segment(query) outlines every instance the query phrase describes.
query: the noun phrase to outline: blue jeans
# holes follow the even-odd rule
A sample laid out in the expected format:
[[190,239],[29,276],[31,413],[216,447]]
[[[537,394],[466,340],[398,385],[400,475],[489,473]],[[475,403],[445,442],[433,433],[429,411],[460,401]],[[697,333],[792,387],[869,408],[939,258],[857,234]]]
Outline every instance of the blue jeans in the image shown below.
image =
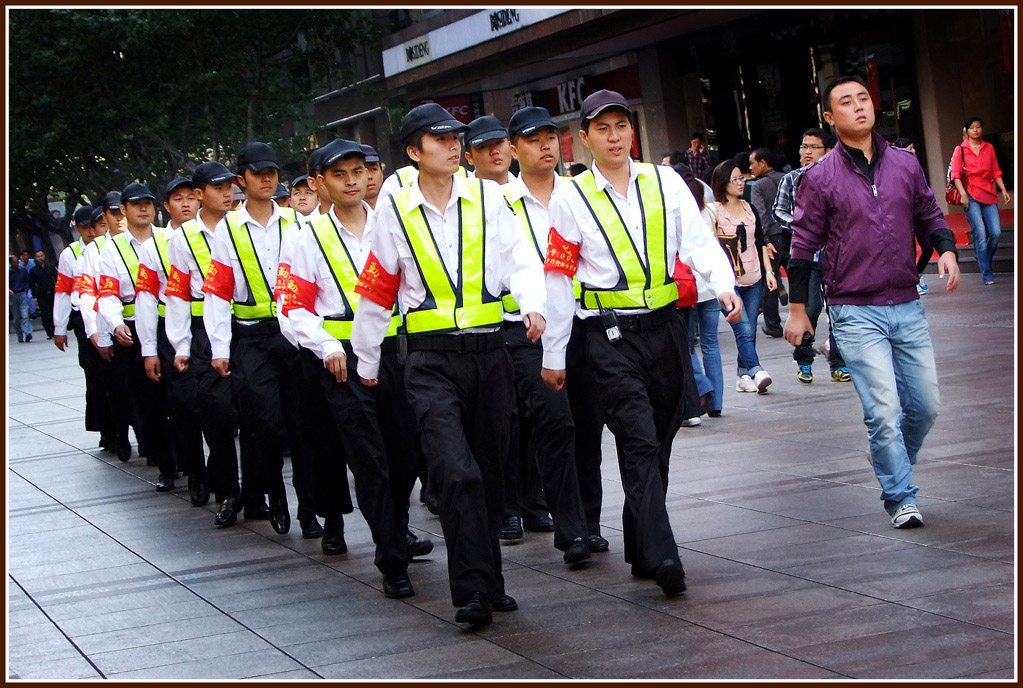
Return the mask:
[[19,341],[23,341],[27,336],[31,335],[33,329],[29,314],[30,310],[30,298],[28,292],[22,292],[9,295],[9,303],[11,312],[14,317],[14,329]]
[[747,287],[738,286],[734,289],[743,302],[742,319],[738,322],[730,324],[736,339],[737,349],[737,376],[748,375],[753,376],[764,369],[760,364],[756,349],[756,327],[765,281],[761,279],[760,281]]
[[[692,313],[689,340],[690,351],[694,373],[700,396],[712,391],[712,396],[708,406],[709,410],[720,411],[722,407],[724,387],[723,374],[718,338],[718,326],[721,308],[716,298],[696,304]],[[703,362],[702,369],[695,350],[695,334],[698,330]]]
[[829,309],[835,337],[841,349],[864,410],[864,421],[867,426],[871,461],[882,490],[881,498],[889,515],[904,503],[916,503],[917,486],[912,485],[912,468],[924,440],[938,414],[940,402],[933,349],[922,301],[918,300],[891,306],[830,305]]
[[965,212],[972,231],[978,265],[981,270],[983,281],[993,281],[991,263],[997,249],[1001,231],[1000,217],[997,204],[986,204],[978,202],[969,196],[969,205]]

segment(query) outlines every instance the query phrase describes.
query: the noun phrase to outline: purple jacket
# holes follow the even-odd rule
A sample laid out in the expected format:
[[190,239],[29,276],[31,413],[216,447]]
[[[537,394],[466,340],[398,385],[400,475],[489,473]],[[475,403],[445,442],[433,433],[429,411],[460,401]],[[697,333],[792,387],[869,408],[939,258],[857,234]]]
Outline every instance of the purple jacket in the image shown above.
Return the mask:
[[798,185],[792,228],[791,259],[811,261],[817,249],[823,247],[821,258],[822,281],[830,304],[893,305],[918,299],[914,233],[927,238],[936,230],[948,227],[916,157],[910,152],[890,146],[874,131],[873,144],[877,162],[874,169],[875,183],[871,184],[867,176],[858,168],[840,141],[834,149],[804,171]]

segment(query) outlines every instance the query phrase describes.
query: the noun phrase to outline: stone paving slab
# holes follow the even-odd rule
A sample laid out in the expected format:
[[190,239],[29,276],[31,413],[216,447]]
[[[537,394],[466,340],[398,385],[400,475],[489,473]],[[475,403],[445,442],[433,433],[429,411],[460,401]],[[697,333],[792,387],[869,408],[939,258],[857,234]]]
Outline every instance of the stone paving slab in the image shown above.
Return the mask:
[[1016,486],[1013,387],[1013,285],[1008,277],[987,288],[967,274],[958,295],[944,295],[935,276],[927,275],[932,291],[924,300],[935,346],[944,410],[921,453],[916,473],[926,528],[896,532],[886,518],[869,464],[861,409],[852,385],[832,383],[820,359],[812,386],[797,383],[789,345],[758,333],[758,351],[776,381],[767,395],[737,394],[730,383],[736,349],[729,329],[720,330],[726,385],[723,416],[680,431],[673,446],[667,504],[690,588],[685,595],[669,600],[649,581],[634,579],[621,555],[622,492],[612,436],[604,436],[602,528],[612,550],[573,570],[564,566],[549,534],[528,533],[524,543],[503,547],[506,583],[521,608],[474,632],[454,625],[447,584],[446,553],[438,521],[414,498],[410,525],[438,547],[409,570],[417,595],[401,602],[383,599],[368,529],[357,512],[345,520],[349,554],[327,558],[297,530],[278,537],[266,522],[242,520],[231,530],[213,529],[214,505],[192,508],[184,484],[169,495],[154,492],[157,470],[136,457],[126,464],[96,447],[97,436],[84,430],[84,383],[74,350],[62,353],[39,336],[29,345],[8,339],[8,677],[24,679],[565,679],[1014,679]]

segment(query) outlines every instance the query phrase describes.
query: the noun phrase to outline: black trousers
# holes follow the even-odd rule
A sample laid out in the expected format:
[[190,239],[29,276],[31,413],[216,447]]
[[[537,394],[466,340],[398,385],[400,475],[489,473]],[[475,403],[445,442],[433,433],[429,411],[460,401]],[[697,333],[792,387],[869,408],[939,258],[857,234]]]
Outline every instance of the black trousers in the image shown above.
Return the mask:
[[[201,317],[193,317],[191,323],[190,366],[183,372],[177,371],[173,364],[175,353],[165,334],[162,318],[159,330],[158,345],[163,377],[167,384],[170,425],[179,468],[184,473],[198,477],[214,495],[217,502],[239,494],[238,461],[233,435],[237,422],[229,378],[223,378],[211,366],[212,354],[211,347]],[[204,436],[209,449],[209,458],[207,463],[203,446]]]
[[511,420],[509,453],[505,468],[505,498],[504,517],[521,516],[528,520],[537,520],[548,515],[549,511],[541,484],[534,444],[532,423],[528,417],[521,398],[516,396],[516,412]]
[[[508,464],[513,464],[516,458],[538,470],[536,484],[542,484],[546,502],[555,523],[554,544],[557,549],[566,550],[575,538],[586,538],[587,530],[583,504],[580,496],[575,457],[575,429],[567,390],[553,391],[541,379],[543,350],[541,343],[528,340],[525,326],[520,322],[505,322],[505,336],[514,370],[516,396],[523,413],[522,423],[531,431],[530,444],[534,452],[516,457],[513,451]],[[506,490],[509,485],[506,470]],[[522,475],[530,475],[523,470]]]
[[[763,292],[762,307],[765,328],[769,330],[780,330],[782,326],[779,311],[778,290],[772,291],[765,288]],[[787,267],[790,253],[791,234],[784,232],[769,237],[769,243],[773,243],[777,250],[777,254],[772,260],[772,266],[776,271],[780,268]],[[755,314],[750,314],[751,319],[756,328]],[[781,279],[779,274],[778,279]]]
[[605,422],[597,391],[597,383],[592,370],[586,363],[584,348],[585,337],[582,321],[575,319],[566,355],[566,386],[570,408],[575,428],[574,449],[580,496],[583,504],[587,530],[590,535],[601,535],[600,522],[602,502],[602,483],[601,472],[602,450],[601,446],[603,429]]
[[499,535],[503,513],[503,467],[509,448],[509,424],[514,411],[513,370],[507,349],[499,348],[487,351],[471,353],[411,351],[406,362],[405,378],[408,397],[414,411],[428,468],[429,484],[439,500],[439,515],[448,553],[449,581],[453,605],[464,605],[473,592],[483,592],[491,596],[504,592]]
[[301,366],[301,428],[311,455],[313,490],[317,515],[325,518],[336,519],[354,511],[348,474],[347,452],[324,392],[322,379],[325,368],[322,361],[312,352],[304,348],[299,350]]
[[33,294],[37,300],[42,324],[47,335],[47,337],[52,338],[54,334],[53,309],[55,292],[42,292],[37,294]]
[[404,387],[394,354],[384,354],[376,387],[370,388],[362,384],[356,371],[357,360],[347,346],[348,381],[340,383],[324,367],[320,376],[323,393],[339,432],[354,479],[359,508],[370,528],[376,548],[374,563],[383,574],[391,576],[407,572],[408,556],[405,536],[408,522],[409,496],[416,474],[416,459],[414,425],[407,400],[403,399]]
[[[275,500],[287,500],[283,474],[283,452],[285,444],[290,448],[295,490],[298,498],[298,517],[301,522],[315,518],[315,497],[312,491],[310,452],[301,433],[300,420],[300,363],[297,350],[281,334],[276,320],[267,320],[251,326],[235,325],[233,329],[231,357],[231,380],[240,415],[241,434],[247,433],[254,446],[252,464],[246,477],[246,447],[242,447],[243,488],[248,488],[244,496],[257,503],[263,493]],[[254,472],[259,485],[257,492],[250,478]]]
[[109,365],[100,355],[85,334],[84,324],[79,311],[72,311],[67,328],[74,333],[78,346],[78,362],[84,373],[86,384],[85,426],[87,431],[99,432],[103,438],[116,439],[117,431],[107,391],[105,370]]
[[108,387],[113,399],[112,407],[118,432],[126,432],[132,413],[136,414],[134,425],[138,442],[146,447],[147,458],[155,462],[161,474],[172,477],[176,471],[167,414],[165,381],[155,382],[146,375],[137,331],[134,320],[127,320],[126,324],[131,332],[132,344],[127,347],[121,346],[114,337],[113,358],[109,367]]
[[620,470],[625,496],[623,512],[624,553],[626,561],[644,572],[652,572],[665,560],[680,560],[665,505],[671,443],[683,420],[685,385],[684,359],[688,358],[687,338],[676,312],[667,321],[644,332],[623,332],[623,338],[616,343],[609,343],[599,318],[592,318],[584,324],[586,361],[598,381],[598,393],[608,427],[616,437]]

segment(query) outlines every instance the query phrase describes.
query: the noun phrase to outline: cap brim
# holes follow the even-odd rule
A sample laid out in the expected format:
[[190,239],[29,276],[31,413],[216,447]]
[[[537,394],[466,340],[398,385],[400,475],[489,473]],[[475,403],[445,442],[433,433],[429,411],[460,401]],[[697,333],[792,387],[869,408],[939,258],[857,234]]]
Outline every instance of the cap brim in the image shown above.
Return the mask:
[[631,115],[632,111],[629,106],[618,103],[608,103],[598,107],[592,112],[587,115],[584,119],[590,120],[599,115],[600,113],[609,108],[616,108],[625,111]]
[[359,156],[365,158],[365,153],[360,150],[358,151],[352,150],[336,154],[322,161],[319,168],[320,171],[324,170],[339,161],[347,157],[354,156]]
[[279,166],[276,162],[270,161],[256,161],[247,165],[248,169],[254,172],[258,172],[264,169],[271,168],[279,170]]
[[130,198],[122,198],[122,206],[128,202],[135,202],[148,199],[151,200],[156,201],[156,197],[151,194],[143,194],[143,195],[128,197]]
[[508,138],[507,130],[502,129],[486,132],[473,136],[468,142],[471,147],[477,147],[489,141],[498,140]]
[[542,128],[552,128],[559,132],[561,130],[553,120],[541,120],[539,121],[530,122],[525,125],[520,127],[511,134],[515,136],[522,136],[529,135]]
[[379,156],[373,155],[367,155],[366,158],[366,162],[369,163],[378,163],[381,161],[380,160]]
[[229,181],[234,182],[238,176],[234,174],[221,174],[207,180],[198,183],[201,184],[217,184]]
[[177,190],[182,187],[186,187],[194,190],[195,187],[192,181],[188,181],[186,182],[182,182],[170,187],[166,190],[166,194],[169,195]]

